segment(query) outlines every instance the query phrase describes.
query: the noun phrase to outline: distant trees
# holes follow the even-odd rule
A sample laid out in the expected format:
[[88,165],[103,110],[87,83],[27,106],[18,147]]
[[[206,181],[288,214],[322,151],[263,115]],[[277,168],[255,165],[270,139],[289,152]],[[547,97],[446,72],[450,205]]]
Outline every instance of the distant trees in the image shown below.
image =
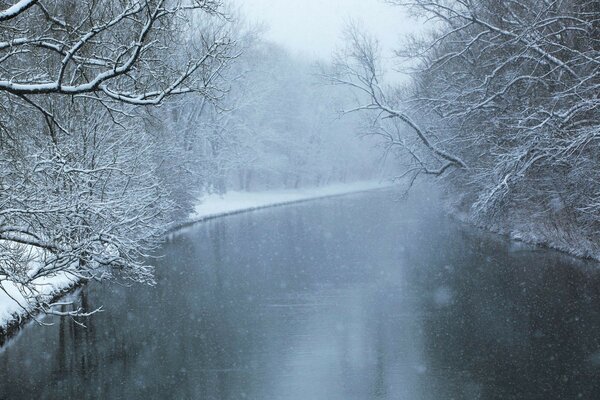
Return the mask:
[[345,110],[343,113],[366,112],[368,119],[366,129],[368,134],[381,138],[385,144],[386,152],[398,151],[410,160],[411,165],[398,179],[407,175],[411,175],[411,183],[420,174],[442,176],[448,169],[455,168],[463,169],[468,167],[460,157],[445,150],[436,141],[436,135],[417,122],[413,115],[419,115],[405,104],[406,99],[403,93],[394,90],[383,82],[383,73],[377,40],[360,31],[356,25],[350,25],[346,31],[346,46],[335,56],[331,69],[324,72],[326,80],[333,84],[349,87],[355,91],[356,104]]
[[190,175],[201,179],[195,183],[198,189],[220,193],[230,190],[250,190],[286,187],[314,186],[338,181],[370,178],[376,173],[378,157],[372,148],[373,141],[363,140],[353,135],[358,121],[354,119],[339,119],[335,112],[337,103],[341,103],[347,92],[322,85],[315,76],[313,66],[309,63],[292,56],[278,46],[264,41],[251,29],[239,35],[240,55],[224,75],[229,88],[218,103],[207,102],[201,98],[187,97],[167,106],[170,110],[160,125],[164,134],[182,137],[195,136],[195,140],[187,144],[187,162],[188,171],[194,170],[199,172]]
[[[352,82],[360,81],[358,90],[371,99],[364,107],[379,113],[373,131],[389,136],[389,142],[398,141],[414,162],[406,171],[441,172],[445,166],[461,167],[445,169],[447,187],[458,207],[469,212],[478,222],[506,229],[533,224],[538,233],[552,231],[553,238],[545,237],[542,241],[555,241],[558,247],[569,247],[569,242],[586,242],[584,253],[592,252],[598,239],[599,217],[598,154],[600,87],[600,3],[596,1],[564,0],[476,1],[452,0],[414,1],[388,0],[392,4],[408,7],[417,15],[427,19],[433,28],[398,51],[400,57],[410,59],[414,70],[412,83],[403,88],[383,88],[380,82],[381,73],[369,66],[371,44],[358,33],[350,39],[352,52],[342,59],[346,70],[357,72]],[[422,141],[416,149],[407,129],[401,128],[394,137],[395,128],[381,118],[399,118],[386,109],[390,103],[396,106],[417,125],[430,145]]]

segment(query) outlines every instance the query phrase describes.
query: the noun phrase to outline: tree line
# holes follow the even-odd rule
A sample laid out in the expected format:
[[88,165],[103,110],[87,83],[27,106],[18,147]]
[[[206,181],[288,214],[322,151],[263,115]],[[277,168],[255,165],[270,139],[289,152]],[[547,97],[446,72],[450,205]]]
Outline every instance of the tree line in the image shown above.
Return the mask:
[[421,176],[435,176],[445,190],[452,209],[480,225],[587,256],[600,256],[600,180],[598,142],[600,131],[600,2],[577,0],[477,0],[388,0],[390,4],[407,8],[418,18],[428,21],[429,30],[408,39],[396,53],[404,71],[410,74],[410,83],[386,86],[377,39],[350,25],[346,33],[347,43],[325,75],[330,82],[353,88],[358,99],[347,111],[361,111],[368,124],[367,132],[387,142],[386,151],[397,155],[404,165],[396,179],[411,184]]

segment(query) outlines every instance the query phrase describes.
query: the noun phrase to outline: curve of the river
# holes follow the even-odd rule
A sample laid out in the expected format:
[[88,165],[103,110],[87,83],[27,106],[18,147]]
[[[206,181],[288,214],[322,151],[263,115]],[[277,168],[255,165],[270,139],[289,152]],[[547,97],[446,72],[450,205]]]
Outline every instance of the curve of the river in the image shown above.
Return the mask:
[[421,196],[408,202],[397,202],[389,192],[375,192],[257,211],[213,220],[189,228],[165,244],[157,264],[157,287],[126,287],[91,284],[78,293],[78,301],[89,310],[101,305],[107,310],[86,320],[86,330],[67,318],[55,318],[53,327],[28,326],[0,350],[0,399],[232,399],[276,400],[431,399],[600,399],[600,274],[594,265],[553,251],[532,249],[451,221],[436,210],[436,200]]

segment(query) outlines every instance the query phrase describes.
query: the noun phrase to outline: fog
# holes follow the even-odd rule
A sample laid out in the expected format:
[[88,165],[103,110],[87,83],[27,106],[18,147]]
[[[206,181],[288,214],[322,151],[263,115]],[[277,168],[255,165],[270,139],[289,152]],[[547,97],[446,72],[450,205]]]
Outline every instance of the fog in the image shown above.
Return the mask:
[[0,0],[0,398],[150,398],[279,399],[598,398],[597,273],[590,269],[600,258],[600,41],[598,2],[582,0],[383,0]]
[[241,11],[249,20],[264,24],[266,29],[264,37],[268,40],[280,44],[296,55],[323,60],[329,59],[334,51],[343,44],[342,32],[348,22],[353,21],[361,24],[363,28],[378,38],[387,58],[391,56],[393,51],[401,41],[403,35],[417,32],[423,27],[414,17],[410,17],[405,9],[398,7],[392,7],[380,0],[332,0],[328,1],[310,0],[305,1],[295,0],[272,1],[268,0],[236,0],[233,4],[239,7]]

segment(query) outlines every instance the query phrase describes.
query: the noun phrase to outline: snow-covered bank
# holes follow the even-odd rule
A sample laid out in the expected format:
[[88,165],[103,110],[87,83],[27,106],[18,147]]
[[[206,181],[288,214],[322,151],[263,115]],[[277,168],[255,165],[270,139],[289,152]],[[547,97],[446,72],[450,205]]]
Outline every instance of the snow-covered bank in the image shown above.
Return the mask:
[[565,227],[554,227],[550,224],[536,223],[530,225],[522,224],[518,224],[506,226],[496,224],[484,227],[493,232],[507,236],[512,240],[519,241],[556,250],[566,253],[572,256],[600,261],[600,249],[597,243],[594,242],[581,231],[574,230],[570,230]]
[[522,242],[527,244],[555,250],[575,257],[600,261],[600,245],[589,238],[584,231],[574,226],[562,226],[550,221],[540,221],[532,219],[526,212],[514,210],[520,217],[500,222],[483,222],[475,219],[467,213],[448,206],[446,212],[460,222],[471,225],[486,231],[509,238],[511,241]]
[[66,272],[59,272],[55,276],[38,279],[33,286],[36,291],[35,296],[37,300],[38,304],[33,303],[24,296],[15,283],[8,281],[4,281],[0,282],[0,336],[5,334],[25,321],[29,319],[29,314],[34,311],[37,305],[51,302],[56,298],[66,293],[79,284],[81,280]]
[[391,182],[368,181],[360,181],[351,183],[342,183],[320,187],[293,189],[275,190],[259,192],[242,192],[232,191],[222,195],[214,194],[201,198],[187,221],[176,226],[173,231],[186,226],[212,218],[269,207],[284,205],[306,201],[386,188],[392,186]]
[[[210,195],[200,199],[189,219],[176,227],[182,227],[208,219],[266,207],[277,206],[311,200],[385,188],[392,185],[388,182],[381,182],[368,181],[343,184],[337,184],[316,188],[307,188],[292,190],[278,190],[259,192],[229,192],[223,195]],[[6,333],[28,319],[30,312],[35,310],[36,304],[29,303],[13,282],[3,280],[0,284],[0,336]],[[37,303],[50,302],[55,298],[67,292],[80,283],[78,279],[62,271],[54,276],[41,279],[35,284]]]

